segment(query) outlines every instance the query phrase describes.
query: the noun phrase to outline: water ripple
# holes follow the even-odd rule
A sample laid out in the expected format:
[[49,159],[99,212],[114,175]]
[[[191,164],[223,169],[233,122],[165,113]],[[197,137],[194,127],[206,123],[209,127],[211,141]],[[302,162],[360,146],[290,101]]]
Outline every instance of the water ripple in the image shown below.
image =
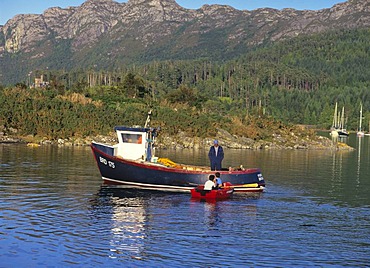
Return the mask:
[[[8,263],[15,267],[101,267],[105,266],[118,267],[289,267],[367,267],[369,262],[370,212],[368,195],[359,188],[354,190],[358,198],[349,202],[343,197],[348,194],[344,189],[345,182],[338,179],[322,182],[314,177],[302,178],[298,174],[304,165],[291,171],[295,174],[280,173],[276,180],[271,180],[265,194],[239,194],[228,200],[220,202],[202,202],[192,200],[188,194],[174,194],[127,190],[111,187],[103,187],[94,163],[89,157],[91,152],[45,148],[40,152],[36,150],[20,151],[27,156],[19,161],[16,153],[7,153],[14,147],[7,147],[2,159],[8,158],[6,164],[1,163],[0,192],[1,203],[0,216],[0,265]],[[295,161],[296,155],[286,158]]]

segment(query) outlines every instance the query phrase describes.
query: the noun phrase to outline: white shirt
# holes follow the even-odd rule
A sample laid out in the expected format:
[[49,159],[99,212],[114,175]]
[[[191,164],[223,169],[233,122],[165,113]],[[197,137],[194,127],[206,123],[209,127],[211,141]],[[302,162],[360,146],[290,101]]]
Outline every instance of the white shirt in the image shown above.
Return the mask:
[[218,153],[218,149],[219,147],[218,146],[214,146],[215,152],[216,157]]
[[210,180],[207,180],[207,181],[204,186],[204,190],[212,190],[213,185],[214,187],[214,182]]

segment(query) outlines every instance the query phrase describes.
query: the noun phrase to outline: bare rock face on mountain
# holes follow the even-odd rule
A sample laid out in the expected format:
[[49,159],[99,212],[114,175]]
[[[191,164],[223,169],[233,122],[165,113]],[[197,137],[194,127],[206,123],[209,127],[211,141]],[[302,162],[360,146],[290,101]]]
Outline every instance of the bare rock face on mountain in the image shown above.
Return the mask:
[[88,0],[79,7],[70,7],[66,9],[62,9],[58,7],[48,9],[41,15],[18,15],[8,21],[2,30],[5,36],[5,50],[8,52],[17,52],[23,50],[28,51],[32,51],[32,47],[38,42],[55,39],[69,39],[73,40],[72,45],[75,49],[98,41],[99,36],[108,31],[118,23],[124,5],[110,0]]
[[29,14],[17,15],[8,21],[4,26],[0,26],[0,59],[12,54],[20,55],[27,54],[27,60],[39,60],[50,61],[49,66],[53,65],[52,56],[68,51],[70,58],[64,60],[71,66],[81,64],[81,59],[86,59],[87,54],[101,55],[100,61],[117,60],[118,56],[123,61],[147,60],[177,58],[189,58],[209,55],[210,50],[217,58],[227,57],[227,53],[237,53],[247,48],[268,41],[276,41],[297,36],[303,34],[317,33],[335,29],[356,29],[370,26],[370,0],[351,0],[338,4],[333,7],[316,11],[287,9],[278,10],[269,8],[263,8],[251,11],[245,10],[238,10],[226,5],[205,5],[196,10],[186,9],[178,5],[175,0],[130,0],[126,3],[118,3],[112,0],[88,0],[79,6],[64,8],[55,7],[47,9],[41,15]]

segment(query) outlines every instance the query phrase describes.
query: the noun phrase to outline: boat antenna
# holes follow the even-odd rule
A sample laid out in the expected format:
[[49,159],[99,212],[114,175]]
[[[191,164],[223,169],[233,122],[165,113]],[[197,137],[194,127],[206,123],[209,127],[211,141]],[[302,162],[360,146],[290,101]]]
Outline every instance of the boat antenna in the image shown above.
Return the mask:
[[151,114],[152,116],[152,111],[151,109],[148,113],[144,128],[150,127],[149,126],[150,120]]

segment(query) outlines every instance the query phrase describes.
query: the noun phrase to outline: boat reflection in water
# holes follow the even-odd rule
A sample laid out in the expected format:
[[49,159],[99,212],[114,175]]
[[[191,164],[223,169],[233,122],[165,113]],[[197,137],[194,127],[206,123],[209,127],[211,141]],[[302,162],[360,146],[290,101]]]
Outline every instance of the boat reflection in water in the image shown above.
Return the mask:
[[100,200],[95,209],[104,213],[103,217],[110,218],[107,228],[111,235],[110,242],[110,258],[119,258],[124,256],[128,256],[131,258],[139,259],[142,254],[144,244],[144,240],[146,236],[145,229],[146,214],[145,211],[145,201],[143,193],[137,191],[123,190],[119,188],[113,188],[102,186],[98,195]]
[[359,135],[357,141],[358,139],[357,149],[358,153],[357,158],[357,165],[356,182],[356,186],[359,187],[360,183],[360,175],[361,159],[361,143],[362,139]]
[[264,195],[260,192],[254,192],[252,193],[239,193],[238,195],[234,195],[229,199],[222,200],[208,199],[200,199],[202,200],[191,198],[189,199],[190,203],[190,210],[194,213],[201,213],[201,218],[203,222],[199,223],[206,226],[211,229],[221,227],[225,222],[228,218],[239,219],[243,214],[244,224],[251,226],[255,226],[257,219],[258,210],[255,201],[259,199]]
[[174,193],[143,190],[123,188],[119,186],[110,186],[102,185],[96,198],[93,202],[93,212],[102,234],[99,235],[106,238],[105,244],[109,246],[109,257],[124,260],[130,259],[141,260],[160,248],[163,255],[172,255],[175,250],[171,245],[185,243],[190,240],[199,238],[199,233],[193,231],[206,232],[212,228],[221,228],[225,224],[236,224],[235,219],[239,219],[242,213],[244,219],[243,224],[254,226],[257,218],[257,207],[254,201],[264,194],[262,193],[250,193],[240,194],[236,197],[225,201],[205,202],[195,201],[191,199],[190,193]]

